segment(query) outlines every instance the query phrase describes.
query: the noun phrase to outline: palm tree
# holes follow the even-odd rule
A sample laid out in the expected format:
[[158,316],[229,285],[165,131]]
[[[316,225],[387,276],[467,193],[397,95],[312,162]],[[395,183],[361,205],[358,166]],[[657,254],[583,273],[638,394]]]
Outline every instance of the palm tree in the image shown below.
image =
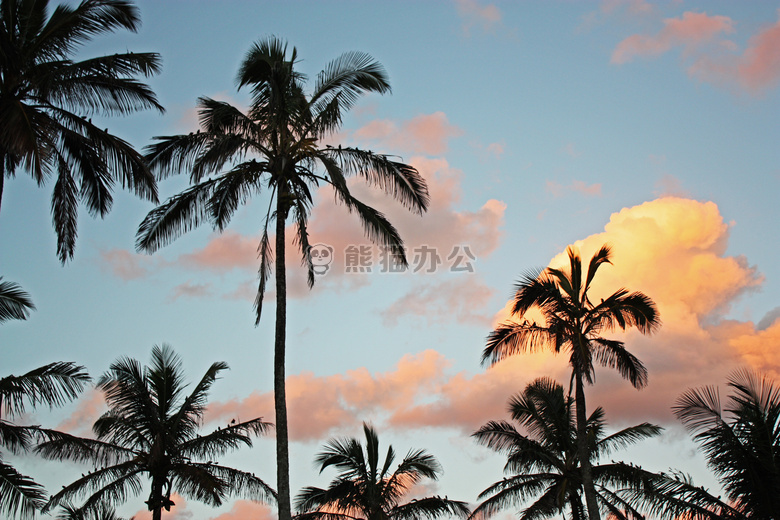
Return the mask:
[[56,174],[51,206],[53,223],[57,236],[57,255],[62,264],[73,257],[77,232],[78,204],[83,203],[92,215],[104,217],[112,207],[112,189],[116,182],[149,200],[157,201],[156,182],[139,153],[128,143],[92,123],[91,116],[123,114],[150,108],[164,111],[150,88],[136,79],[137,75],[150,76],[160,71],[160,57],[155,53],[124,53],[73,61],[74,51],[97,35],[120,29],[136,31],[140,25],[137,9],[127,0],[83,0],[77,5],[59,5],[49,15],[48,0],[1,0],[0,5],[0,202],[6,177],[13,177],[19,168],[29,173],[40,187]]
[[[661,323],[655,303],[643,293],[620,289],[594,305],[587,294],[600,265],[610,262],[611,247],[605,245],[591,258],[586,273],[578,252],[572,247],[567,248],[569,271],[553,268],[529,273],[517,284],[512,313],[519,321],[502,323],[489,336],[482,357],[482,363],[494,364],[511,355],[548,348],[559,354],[562,350],[568,352],[575,393],[579,458],[582,462],[582,477],[589,519],[594,520],[600,518],[596,491],[591,472],[587,441],[587,419],[584,383],[594,384],[594,362],[617,370],[636,388],[643,388],[647,382],[647,371],[641,361],[627,351],[623,342],[604,338],[602,332],[635,327],[643,334],[652,333]],[[520,321],[531,309],[539,309],[544,319],[544,323]]]
[[270,193],[267,210],[263,216],[262,233],[258,249],[260,258],[259,285],[255,304],[257,325],[261,317],[263,299],[273,260],[268,230],[269,222],[275,219],[275,255],[276,313],[274,363],[275,420],[277,440],[277,478],[280,520],[290,520],[289,456],[285,384],[286,307],[285,224],[291,215],[295,225],[295,238],[308,272],[309,287],[315,283],[307,227],[315,187],[322,183],[333,187],[336,199],[358,215],[369,238],[392,249],[401,264],[406,265],[403,243],[397,231],[382,213],[356,199],[348,188],[347,177],[357,175],[393,196],[409,209],[421,213],[428,207],[428,193],[425,181],[414,168],[383,155],[355,148],[323,146],[321,140],[339,129],[343,114],[366,92],[389,92],[390,86],[384,69],[368,55],[356,52],[346,53],[329,64],[318,76],[311,94],[304,93],[306,77],[295,70],[297,52],[294,48],[288,56],[286,43],[273,37],[255,43],[244,59],[237,77],[239,88],[249,87],[253,96],[246,115],[230,104],[203,97],[199,99],[200,131],[186,135],[159,137],[146,153],[150,165],[162,178],[188,170],[192,186],[150,212],[139,227],[137,249],[151,253],[206,220],[218,231],[224,230],[237,208],[264,189]]
[[[568,509],[571,519],[579,520],[586,517],[582,502],[583,482],[583,468],[579,456],[576,421],[572,409],[575,400],[564,393],[563,386],[548,378],[540,378],[529,384],[522,393],[512,397],[509,402],[509,411],[512,418],[525,433],[507,421],[490,421],[473,434],[479,443],[508,456],[504,471],[510,476],[490,486],[480,494],[479,499],[484,501],[472,512],[471,520],[483,520],[506,508],[532,501],[519,515],[520,520],[547,519]],[[638,467],[619,462],[598,464],[599,459],[618,449],[659,434],[663,428],[645,422],[606,436],[604,410],[599,407],[588,418],[587,431],[593,476],[599,507],[617,519],[642,518],[641,513],[622,495],[624,491],[641,485],[641,480],[653,475]]]
[[[20,376],[8,376],[0,379],[0,446],[16,454],[29,450],[34,440],[40,436],[45,436],[48,431],[36,426],[19,426],[7,420],[26,413],[28,404],[32,409],[42,404],[55,407],[73,399],[81,392],[90,379],[83,367],[69,362],[54,362],[32,370]],[[0,451],[0,513],[14,517],[18,512],[22,518],[31,518],[45,503],[46,494],[44,488],[30,477],[23,474],[4,461]],[[28,294],[13,282],[3,282],[0,277],[0,323],[13,319],[25,320],[34,308]]]
[[423,450],[411,450],[391,474],[391,469],[396,457],[393,447],[389,445],[384,461],[380,461],[378,436],[372,427],[364,423],[363,427],[366,440],[365,449],[357,438],[331,439],[315,460],[321,472],[332,465],[339,470],[339,474],[326,489],[306,486],[295,499],[295,508],[301,512],[296,518],[300,520],[411,520],[423,517],[431,519],[449,515],[465,518],[470,513],[466,503],[436,496],[400,503],[412,487],[424,478],[436,479],[441,471],[441,467],[435,458]]
[[109,409],[93,425],[94,439],[81,438],[62,433],[39,445],[36,450],[46,458],[58,460],[67,459],[95,464],[96,468],[67,486],[51,497],[46,510],[61,505],[70,506],[75,498],[86,495],[86,502],[71,514],[91,518],[104,513],[113,505],[124,502],[129,495],[141,493],[143,474],[150,480],[150,494],[146,503],[155,520],[160,520],[163,509],[168,510],[174,504],[170,498],[172,491],[211,505],[220,505],[228,495],[235,494],[265,501],[272,500],[275,494],[261,479],[252,474],[219,464],[215,459],[243,445],[252,446],[252,436],[265,433],[270,426],[260,418],[242,422],[235,421],[206,435],[199,434],[209,391],[220,372],[228,368],[224,362],[213,363],[189,394],[184,394],[186,387],[180,359],[169,346],[155,346],[152,351],[151,366],[142,367],[135,359],[122,358],[114,362],[98,382],[97,388],[104,393]]
[[[83,367],[69,362],[55,362],[40,367],[18,376],[11,375],[0,379],[0,446],[12,453],[16,454],[28,451],[36,439],[47,434],[48,430],[44,430],[37,426],[19,426],[8,420],[23,414],[28,410],[41,405],[57,407],[75,398],[83,389],[90,379]],[[46,504],[46,492],[42,486],[4,461],[0,452],[0,513],[13,517],[18,513],[23,518],[31,518]]]
[[694,435],[694,439],[700,444],[708,460],[708,465],[715,473],[722,485],[732,507],[736,512],[732,517],[759,520],[780,518],[780,389],[768,379],[748,370],[739,370],[730,376],[727,383],[733,392],[728,398],[726,406],[722,406],[718,390],[713,387],[690,389],[681,396],[674,407],[674,413]]

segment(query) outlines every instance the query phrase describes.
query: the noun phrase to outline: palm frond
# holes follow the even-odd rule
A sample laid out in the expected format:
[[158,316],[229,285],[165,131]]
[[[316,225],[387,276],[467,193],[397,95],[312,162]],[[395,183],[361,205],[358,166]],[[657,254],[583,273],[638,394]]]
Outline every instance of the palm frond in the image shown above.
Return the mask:
[[0,458],[0,512],[13,518],[18,514],[21,519],[32,519],[35,515],[46,503],[46,490],[31,478],[18,472],[14,467],[6,463]]
[[6,281],[0,276],[0,323],[10,320],[25,320],[35,307],[28,293],[23,290],[20,285],[14,282]]
[[19,376],[8,376],[0,379],[0,414],[5,415],[18,415],[24,413],[26,409],[25,402],[33,407],[43,404],[52,407],[57,407],[77,397],[91,379],[86,372],[83,366],[77,365],[71,362],[54,362],[39,367]]

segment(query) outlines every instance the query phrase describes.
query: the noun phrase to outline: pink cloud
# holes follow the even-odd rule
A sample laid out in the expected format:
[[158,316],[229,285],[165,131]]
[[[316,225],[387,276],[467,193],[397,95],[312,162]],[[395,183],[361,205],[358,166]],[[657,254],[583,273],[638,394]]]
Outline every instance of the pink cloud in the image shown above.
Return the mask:
[[493,4],[483,5],[475,0],[456,0],[457,12],[464,21],[463,28],[468,35],[472,27],[477,26],[486,32],[491,32],[501,24],[502,18],[502,14],[498,7]]
[[[171,507],[170,512],[166,511],[163,516],[168,520],[191,520],[193,513],[188,511],[186,499],[177,493],[171,493],[171,499],[175,505]],[[147,509],[141,509],[131,517],[134,520],[152,520],[152,512]]]
[[685,12],[681,18],[674,18],[663,20],[664,28],[654,36],[640,35],[633,35],[621,41],[613,52],[611,62],[617,64],[622,64],[630,62],[637,56],[656,56],[664,53],[677,46],[682,46],[685,53],[689,53],[695,48],[703,44],[711,42],[720,34],[734,33],[733,22],[728,16],[709,16],[705,13]]
[[273,509],[267,505],[246,500],[237,500],[229,511],[212,518],[211,520],[243,520],[249,518],[260,520],[275,520],[277,516]]
[[259,264],[258,257],[259,238],[242,236],[234,231],[228,229],[221,233],[217,234],[209,241],[205,247],[192,253],[180,256],[177,263],[186,265],[195,268],[221,272],[228,271],[236,268],[256,271]]
[[404,122],[399,126],[394,122],[386,120],[375,120],[353,132],[352,137],[357,140],[370,142],[373,149],[376,145],[399,152],[437,156],[443,155],[447,150],[447,141],[464,133],[456,126],[450,124],[446,116],[442,111],[426,115],[420,115]]
[[127,281],[147,277],[153,267],[153,262],[148,256],[135,254],[127,250],[115,249],[99,252],[101,267],[109,272],[114,276],[123,280]]
[[181,298],[201,298],[213,296],[213,286],[209,283],[195,283],[188,281],[174,287],[168,298],[168,302],[174,302]]
[[574,180],[570,185],[563,185],[554,181],[546,181],[546,191],[547,191],[557,198],[561,197],[570,192],[577,193],[588,196],[600,196],[602,187],[601,183],[599,183],[588,185],[584,181]]
[[91,436],[91,429],[93,424],[107,409],[103,393],[93,388],[84,392],[77,401],[75,412],[54,428],[60,431],[80,436]]
[[458,323],[471,323],[489,326],[491,317],[480,314],[494,294],[494,290],[487,286],[475,276],[464,276],[438,283],[427,283],[417,284],[415,288],[381,312],[384,325],[396,326],[401,317],[415,317],[419,319],[424,319],[427,324],[445,323],[454,320]]
[[735,23],[726,16],[708,16],[703,13],[685,12],[681,19],[668,19],[664,21],[664,27],[657,35],[633,35],[620,42],[612,54],[612,63],[621,64],[629,62],[638,56],[657,56],[677,47],[682,47],[684,62],[691,77],[718,85],[738,87],[754,94],[776,87],[780,82],[780,10],[778,10],[778,21],[765,27],[750,38],[744,51],[740,52],[736,43],[723,37],[734,32]]

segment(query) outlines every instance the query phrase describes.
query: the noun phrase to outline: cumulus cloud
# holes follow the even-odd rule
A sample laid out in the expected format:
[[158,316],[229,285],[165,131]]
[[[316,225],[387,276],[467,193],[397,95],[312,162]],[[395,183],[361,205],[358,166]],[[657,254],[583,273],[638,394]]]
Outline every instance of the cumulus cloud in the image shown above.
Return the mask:
[[[588,390],[590,406],[604,405],[611,425],[630,424],[646,420],[676,425],[669,408],[686,388],[721,383],[735,367],[750,367],[775,378],[780,376],[780,321],[772,310],[759,325],[727,318],[731,304],[762,285],[762,276],[745,258],[727,254],[729,228],[715,203],[667,196],[613,213],[603,231],[575,243],[585,261],[606,242],[613,246],[612,265],[602,265],[591,289],[592,298],[604,297],[621,287],[644,292],[656,302],[664,326],[653,336],[646,337],[634,331],[609,335],[625,342],[630,351],[645,363],[649,371],[649,386],[639,392],[610,369],[596,368],[596,385]],[[543,351],[516,356],[477,373],[451,372],[451,361],[431,349],[415,355],[406,354],[392,370],[375,374],[362,367],[345,373],[318,377],[308,372],[288,377],[288,402],[292,439],[299,441],[315,441],[349,429],[364,419],[398,428],[441,427],[470,432],[488,420],[505,417],[506,400],[538,376],[550,376],[567,386],[570,373],[565,356]],[[221,421],[233,417],[271,416],[273,409],[273,395],[256,393],[244,399],[211,404],[208,418]],[[564,267],[568,261],[563,251],[548,262],[549,266]],[[494,324],[509,319],[510,301],[494,318]],[[421,300],[429,293],[444,288],[433,284],[422,291]]]
[[229,511],[212,518],[211,520],[242,520],[247,518],[251,518],[259,520],[273,520],[277,518],[276,513],[267,505],[246,500],[237,500]]
[[740,88],[755,94],[777,86],[780,81],[780,10],[778,10],[778,21],[763,28],[750,38],[744,50],[725,36],[736,33],[736,22],[726,16],[710,16],[705,13],[686,12],[679,18],[671,18],[663,21],[663,28],[654,35],[638,34],[627,37],[618,44],[612,53],[611,62],[619,65],[631,62],[638,57],[651,57],[658,56],[676,48],[682,49],[682,60],[690,76],[709,83]]

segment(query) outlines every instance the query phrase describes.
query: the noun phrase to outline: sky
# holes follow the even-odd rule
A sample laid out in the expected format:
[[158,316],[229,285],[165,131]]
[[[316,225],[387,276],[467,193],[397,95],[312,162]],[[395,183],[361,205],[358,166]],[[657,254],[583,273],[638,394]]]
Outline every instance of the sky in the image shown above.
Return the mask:
[[[469,437],[488,420],[507,419],[507,400],[541,375],[568,384],[566,358],[545,352],[518,356],[490,367],[479,364],[486,337],[508,315],[514,284],[531,270],[563,265],[567,246],[576,246],[587,259],[603,244],[611,244],[613,264],[600,269],[593,298],[623,287],[647,293],[658,305],[663,326],[654,334],[614,333],[649,369],[649,386],[638,391],[608,368],[597,368],[595,385],[587,389],[589,406],[603,406],[613,429],[648,421],[665,427],[662,436],[615,455],[655,471],[681,470],[718,494],[717,482],[670,408],[687,388],[716,385],[725,397],[727,376],[744,367],[780,380],[780,265],[777,261],[780,173],[780,2],[606,0],[601,2],[494,2],[468,0],[416,2],[179,0],[137,2],[144,25],[139,32],[102,36],[79,51],[82,57],[125,51],[161,53],[164,70],[149,82],[167,111],[104,120],[111,131],[143,149],[157,136],[187,133],[197,128],[196,98],[204,95],[246,107],[250,96],[235,86],[237,67],[253,42],[274,34],[298,49],[299,69],[311,80],[342,52],[365,51],[386,67],[393,94],[364,96],[329,142],[395,155],[416,167],[427,181],[432,203],[424,216],[410,213],[393,200],[355,180],[349,187],[394,222],[407,246],[411,269],[393,273],[352,216],[322,187],[310,218],[310,240],[332,253],[310,291],[295,250],[288,257],[287,393],[290,418],[292,489],[326,485],[335,474],[313,468],[314,455],[328,438],[362,435],[361,422],[373,423],[383,446],[426,449],[441,461],[444,475],[419,491],[475,503],[481,490],[502,477],[503,459]],[[214,385],[204,427],[207,431],[236,417],[273,419],[272,368],[274,299],[267,298],[261,323],[255,328],[252,304],[257,286],[257,245],[268,200],[260,196],[239,210],[223,234],[202,226],[152,255],[135,252],[135,230],[154,205],[118,189],[111,213],[101,221],[81,212],[75,259],[59,265],[49,209],[51,185],[41,188],[22,172],[5,187],[0,218],[0,275],[29,291],[37,308],[27,321],[2,325],[2,375],[19,373],[60,359],[84,365],[95,379],[122,355],[147,363],[153,345],[169,344],[181,355],[189,381],[198,380],[212,362],[224,361],[232,368]],[[23,419],[83,435],[104,409],[101,395],[90,388],[79,400],[59,410],[41,410]],[[178,497],[170,519],[274,518],[269,507],[236,499],[214,509]],[[272,435],[222,460],[276,484]],[[25,458],[18,465],[55,491],[84,468]],[[187,187],[187,174],[160,181],[162,199]],[[119,509],[128,517],[144,509],[145,492]]]

